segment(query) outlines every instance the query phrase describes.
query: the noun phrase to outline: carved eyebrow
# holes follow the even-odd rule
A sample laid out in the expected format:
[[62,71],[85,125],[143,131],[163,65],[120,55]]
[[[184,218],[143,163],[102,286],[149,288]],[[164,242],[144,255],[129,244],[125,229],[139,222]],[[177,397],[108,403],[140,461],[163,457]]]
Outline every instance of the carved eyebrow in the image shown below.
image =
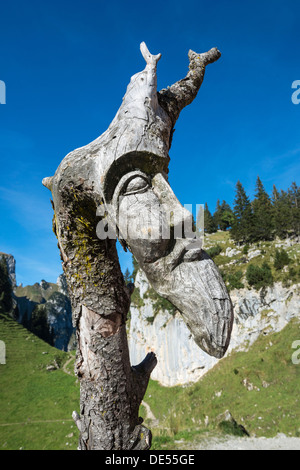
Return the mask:
[[142,192],[149,188],[150,186],[149,178],[141,175],[135,175],[127,184],[127,186],[125,182],[125,189],[123,186],[123,191],[121,190],[122,194],[126,195],[131,194],[137,193],[138,192]]
[[110,203],[116,190],[116,189],[123,177],[135,171],[139,171],[146,176],[152,177],[159,172],[167,173],[168,163],[169,159],[158,156],[149,152],[141,152],[136,151],[124,155],[113,162],[104,178],[103,186],[104,193],[104,197],[107,203]]
[[[121,178],[114,191],[112,199],[113,205],[117,204],[118,200],[121,195],[131,194],[145,191],[151,186],[150,177],[141,171],[139,170],[135,170],[125,175]],[[140,185],[143,180],[144,184],[143,187]]]

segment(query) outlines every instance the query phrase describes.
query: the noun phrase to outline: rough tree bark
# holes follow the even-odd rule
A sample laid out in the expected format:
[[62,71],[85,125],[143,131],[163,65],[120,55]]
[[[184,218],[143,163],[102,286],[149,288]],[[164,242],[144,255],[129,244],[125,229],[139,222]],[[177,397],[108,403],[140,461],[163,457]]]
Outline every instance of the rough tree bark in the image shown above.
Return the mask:
[[[44,179],[43,184],[52,191],[54,213],[53,228],[56,235],[72,304],[73,322],[77,329],[77,354],[75,370],[80,382],[80,414],[74,412],[73,417],[80,431],[79,450],[112,450],[149,449],[151,445],[151,432],[143,425],[138,413],[151,373],[157,362],[154,352],[148,353],[142,363],[132,367],[130,363],[126,332],[126,321],[130,303],[130,289],[125,285],[116,250],[116,240],[112,238],[99,239],[95,230],[100,220],[115,219],[119,208],[114,189],[119,186],[128,173],[135,171],[138,180],[130,180],[134,195],[140,191],[141,181],[141,171],[154,179],[155,175],[166,175],[174,126],[181,110],[194,99],[203,80],[206,65],[218,59],[221,55],[217,49],[201,54],[189,51],[189,71],[186,77],[168,88],[157,92],[156,85],[156,68],[160,55],[151,55],[143,42],[140,49],[146,62],[146,69],[132,77],[119,111],[106,132],[93,142],[68,154],[61,163],[53,177]],[[129,248],[143,266],[143,252],[148,250],[145,245],[126,237],[121,241],[125,248]],[[150,261],[155,261],[161,248],[170,250],[160,241],[149,249]],[[224,340],[224,326],[221,332],[219,326],[217,336],[221,338],[223,354],[228,344],[228,333]],[[222,302],[227,301],[226,293],[221,293]],[[216,273],[218,283],[222,282]]]

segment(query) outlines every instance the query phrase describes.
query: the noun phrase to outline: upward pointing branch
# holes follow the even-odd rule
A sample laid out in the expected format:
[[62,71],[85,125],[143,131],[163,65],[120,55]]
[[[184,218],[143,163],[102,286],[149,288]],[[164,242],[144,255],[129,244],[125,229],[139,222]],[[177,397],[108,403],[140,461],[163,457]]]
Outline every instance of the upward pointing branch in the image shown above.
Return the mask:
[[207,52],[199,54],[191,50],[188,52],[189,62],[189,71],[184,79],[182,79],[166,89],[162,89],[158,94],[158,100],[160,105],[167,113],[171,119],[174,126],[182,109],[194,100],[203,81],[206,65],[214,62],[220,58],[221,54],[217,48],[213,48]]
[[144,41],[140,45],[140,49],[143,56],[147,64],[148,65],[155,66],[156,68],[157,63],[161,57],[161,55],[160,53],[156,55],[152,55],[149,51]]

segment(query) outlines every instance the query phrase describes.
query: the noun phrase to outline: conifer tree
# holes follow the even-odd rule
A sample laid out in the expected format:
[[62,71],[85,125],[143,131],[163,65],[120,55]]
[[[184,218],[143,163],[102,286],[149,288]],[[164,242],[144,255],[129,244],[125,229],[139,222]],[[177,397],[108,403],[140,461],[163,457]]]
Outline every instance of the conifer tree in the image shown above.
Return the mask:
[[124,278],[125,284],[131,283],[132,281],[132,275],[127,267],[124,274]]
[[209,210],[208,205],[209,204],[205,203],[204,212],[204,229],[205,233],[213,233],[217,231],[217,226],[215,222],[214,218]]
[[228,205],[224,199],[222,202],[222,204],[220,204],[220,200],[218,198],[216,206],[216,209],[213,216],[217,229],[224,231],[228,229],[232,224],[233,220],[233,214],[229,204]]
[[253,241],[266,240],[271,240],[273,237],[273,209],[270,197],[265,190],[263,184],[258,175],[256,183],[256,190],[255,197],[252,203],[254,219],[253,232]]
[[216,208],[214,214],[213,213],[213,218],[217,228],[218,230],[220,227],[220,226],[222,211],[220,201],[218,198],[216,205]]
[[220,230],[226,230],[230,228],[231,227],[234,220],[234,216],[230,206],[226,202],[224,199],[221,205],[221,218],[219,226]]
[[240,243],[248,243],[252,241],[253,235],[252,236],[253,216],[251,203],[240,181],[238,181],[236,185],[236,192],[233,209],[234,220],[233,221],[231,231],[230,233],[235,242]]
[[291,210],[290,199],[287,193],[283,190],[279,193],[275,185],[273,185],[272,199],[273,211],[273,221],[274,235],[282,239],[288,235],[289,229],[291,225]]
[[294,181],[288,191],[289,198],[290,202],[290,227],[294,235],[299,238],[300,236],[300,189]]

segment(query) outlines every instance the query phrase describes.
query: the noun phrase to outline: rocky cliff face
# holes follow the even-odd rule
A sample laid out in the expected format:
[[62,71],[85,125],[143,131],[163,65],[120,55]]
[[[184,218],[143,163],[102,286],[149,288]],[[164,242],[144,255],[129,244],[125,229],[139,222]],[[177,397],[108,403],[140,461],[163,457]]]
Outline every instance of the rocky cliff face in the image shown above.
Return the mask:
[[[131,307],[131,317],[129,333],[129,345],[131,361],[135,365],[143,359],[147,351],[152,350],[157,354],[158,363],[151,376],[165,386],[181,385],[197,381],[210,369],[216,364],[218,360],[208,355],[196,346],[191,335],[179,313],[172,315],[166,311],[161,311],[155,315],[153,309],[153,303],[146,295],[149,286],[143,274],[138,272],[135,285],[139,290],[143,305]],[[279,282],[270,287],[258,291],[245,289],[232,291],[231,296],[234,306],[235,318],[231,341],[226,356],[234,349],[239,350],[245,350],[257,339],[259,335],[279,331],[295,316],[300,317],[300,284],[285,288]]]
[[209,356],[200,349],[193,340],[190,332],[183,321],[179,313],[172,315],[166,310],[161,310],[155,315],[153,307],[153,301],[145,295],[149,289],[149,285],[143,273],[139,271],[136,276],[135,285],[139,290],[141,299],[143,299],[144,305],[139,307],[131,306],[130,310],[131,314],[130,327],[128,337],[131,363],[134,365],[139,363],[145,356],[148,351],[154,351],[158,359],[158,363],[151,375],[152,379],[159,381],[162,385],[169,386],[197,381],[205,371],[216,363],[216,359]]
[[13,292],[16,286],[15,265],[15,260],[12,255],[0,252],[0,287],[0,308],[4,309],[12,318],[16,319],[17,313],[17,303],[14,297]]
[[230,351],[234,349],[239,350],[245,350],[262,334],[267,335],[268,333],[280,331],[294,317],[300,317],[300,284],[293,285],[289,287],[285,287],[280,283],[275,283],[272,287],[264,288],[259,291],[245,289],[235,290],[231,292],[231,297],[234,307],[235,315],[235,319],[230,347]]
[[8,273],[13,287],[13,294],[14,308],[16,320],[37,334],[41,334],[42,339],[51,340],[53,345],[59,349],[64,350],[68,350],[74,347],[72,338],[74,331],[72,324],[72,313],[71,306],[67,291],[67,286],[66,281],[63,275],[59,276],[56,284],[47,282],[44,280],[31,286],[16,286],[15,261],[13,256],[0,253],[0,257],[5,257],[8,269]]
[[11,306],[11,311],[7,312],[20,323],[30,329],[44,339],[52,344],[59,349],[64,350],[69,350],[74,348],[74,329],[72,325],[72,314],[70,301],[68,296],[66,280],[63,275],[59,276],[56,284],[47,282],[44,280],[31,286],[17,286],[15,269],[16,265],[15,258],[11,255],[0,252],[0,261],[4,260],[7,268],[7,273],[12,289],[8,295],[12,297]]
[[67,351],[69,347],[70,340],[73,333],[71,304],[68,296],[66,280],[65,281],[64,275],[60,275],[56,285],[57,289],[51,294],[45,304],[45,309],[47,317],[47,322],[53,338],[53,344],[56,348]]
[[13,255],[0,252],[0,260],[4,259],[6,263],[8,272],[8,275],[13,288],[13,290],[16,286],[16,279],[15,268],[16,264],[15,259],[13,256]]

